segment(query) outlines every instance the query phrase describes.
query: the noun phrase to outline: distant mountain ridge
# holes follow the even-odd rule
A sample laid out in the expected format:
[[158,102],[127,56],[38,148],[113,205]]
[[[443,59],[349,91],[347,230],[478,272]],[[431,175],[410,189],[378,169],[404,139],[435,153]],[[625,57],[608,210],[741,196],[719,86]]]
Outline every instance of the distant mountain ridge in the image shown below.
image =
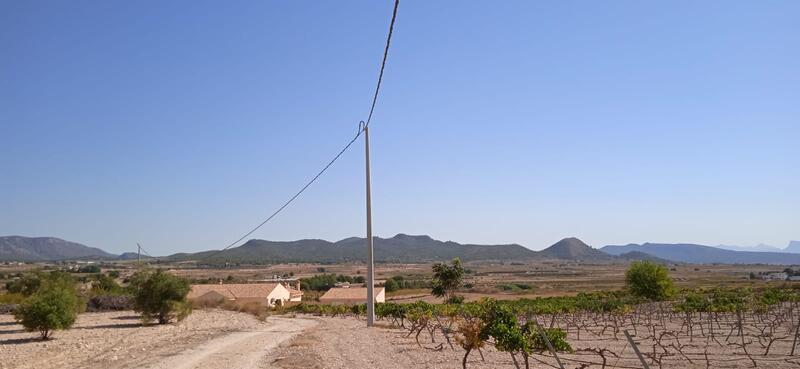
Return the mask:
[[35,237],[13,236],[0,237],[0,261],[51,261],[71,259],[85,259],[89,258],[96,259],[112,259],[117,257],[98,248],[91,247],[81,244],[52,237]]
[[[451,241],[438,241],[426,235],[415,235],[399,234],[390,238],[376,237],[374,241],[375,253],[375,260],[379,262],[427,262],[449,260],[458,256],[462,261],[515,261],[552,259],[593,262],[608,262],[616,260],[630,260],[612,256],[592,248],[576,238],[566,238],[542,251],[534,251],[517,244],[486,245],[462,244]],[[182,253],[169,256],[167,260],[180,261],[198,260],[261,263],[302,262],[336,262],[363,261],[365,253],[365,238],[353,237],[334,242],[314,239],[282,242],[258,240],[251,240],[243,245],[218,254],[214,250],[190,254]]]
[[792,240],[784,250],[786,252],[796,253],[800,253],[800,241]]
[[713,246],[716,248],[728,250],[738,251],[757,252],[784,252],[784,250],[777,247],[764,244],[759,244],[754,246],[747,246],[725,245],[721,245]]
[[[420,262],[448,260],[457,257],[464,261],[485,260],[527,260],[540,258],[538,253],[517,244],[486,245],[462,244],[450,241],[439,241],[425,235],[415,235],[399,234],[390,238],[374,237],[375,260],[381,262]],[[229,250],[212,258],[218,260],[239,260],[257,263],[304,262],[343,262],[363,260],[365,253],[365,238],[351,237],[336,242],[314,239],[291,241],[269,241],[253,239],[240,246]],[[214,250],[189,254],[183,253],[170,255],[167,260],[196,260],[211,257],[218,251]]]
[[574,237],[570,237],[561,240],[553,245],[539,252],[539,255],[545,258],[588,261],[608,261],[616,259],[612,256],[599,250],[592,248],[579,239]]
[[[654,243],[619,245],[611,245],[598,249],[592,248],[578,238],[572,237],[566,238],[541,251],[534,251],[517,244],[483,245],[458,243],[451,241],[439,241],[425,235],[399,234],[390,238],[375,237],[375,260],[379,262],[427,262],[448,260],[458,257],[465,261],[564,260],[588,262],[623,262],[637,260],[649,260],[661,263],[683,262],[688,263],[757,264],[800,264],[800,241],[791,241],[784,251],[794,251],[798,253],[782,252],[736,251],[695,244],[664,244]],[[311,262],[328,263],[362,261],[365,254],[365,238],[351,237],[335,242],[317,239],[309,239],[293,241],[269,241],[252,239],[241,246],[230,249],[221,254],[214,250],[192,253],[181,253],[159,258],[174,261],[206,260],[257,264],[295,262]],[[128,252],[118,256],[99,249],[53,237],[0,236],[0,261],[48,261],[86,259],[127,260],[137,259],[137,254]]]
[[700,263],[711,264],[715,263],[726,264],[800,264],[800,254],[781,252],[739,251],[722,249],[709,246],[693,244],[672,244],[646,243],[644,244],[611,245],[601,248],[602,251],[612,255],[620,255],[631,252],[639,252],[651,255],[655,257],[686,263]]

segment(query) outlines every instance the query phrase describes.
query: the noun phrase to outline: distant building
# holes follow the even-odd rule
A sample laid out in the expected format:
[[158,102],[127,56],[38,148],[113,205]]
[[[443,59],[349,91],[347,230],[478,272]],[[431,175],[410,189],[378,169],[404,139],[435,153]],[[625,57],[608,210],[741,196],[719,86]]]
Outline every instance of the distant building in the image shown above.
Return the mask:
[[242,303],[255,302],[269,306],[282,305],[286,302],[291,301],[300,301],[302,296],[302,292],[298,290],[287,288],[283,285],[279,283],[255,283],[251,284],[207,284],[191,285],[191,289],[187,297],[190,300],[198,302],[208,302],[231,301]]
[[764,274],[762,277],[763,280],[787,280],[788,276],[785,272],[772,272],[770,273]]
[[[366,303],[367,299],[367,287],[334,287],[327,291],[324,295],[319,298],[319,301],[323,303],[334,304],[359,304]],[[385,302],[385,291],[384,287],[375,287],[375,302],[380,303]]]
[[788,276],[787,280],[792,281],[800,281],[800,275],[797,275],[789,277]]

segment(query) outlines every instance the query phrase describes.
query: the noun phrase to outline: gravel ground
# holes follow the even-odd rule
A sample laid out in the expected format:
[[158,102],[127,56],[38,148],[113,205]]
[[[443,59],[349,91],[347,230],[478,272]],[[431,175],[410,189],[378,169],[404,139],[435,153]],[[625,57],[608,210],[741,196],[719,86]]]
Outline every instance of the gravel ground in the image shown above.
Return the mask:
[[[451,350],[441,334],[436,335],[433,344],[427,332],[420,336],[421,348],[412,337],[407,337],[407,330],[380,325],[374,329],[367,329],[364,321],[351,318],[314,318],[320,323],[275,349],[267,359],[270,364],[283,369],[298,368],[331,369],[376,368],[460,368],[464,351],[454,342],[455,350]],[[713,346],[708,353],[720,360],[707,367],[705,362],[696,358],[691,362],[675,356],[663,362],[661,368],[699,369],[718,368],[753,368],[752,364],[741,356],[734,355],[735,348]],[[621,358],[609,357],[607,368],[623,368],[634,369],[643,367],[637,361],[630,347],[626,347],[624,339],[614,340],[607,337],[600,340],[594,339],[575,340],[571,341],[575,349],[608,347],[624,354]],[[488,344],[480,353],[474,351],[469,358],[467,368],[515,368],[509,354],[498,352]],[[577,352],[573,354],[560,354],[566,369],[578,369],[601,368],[601,358],[593,353]],[[773,355],[767,358],[757,354],[758,368],[780,369],[800,368],[800,357]],[[531,368],[559,368],[552,357],[536,354],[530,362]],[[787,347],[783,345],[779,350],[786,351]],[[727,359],[738,359],[722,362]]]
[[[270,338],[278,335],[286,340],[309,325],[301,322],[288,325],[283,318],[271,318],[263,323],[250,315],[220,310],[197,310],[185,320],[177,324],[142,326],[134,312],[88,313],[79,315],[77,323],[71,330],[55,332],[52,340],[39,341],[37,333],[26,332],[7,315],[0,315],[0,369],[95,368],[121,369],[126,368],[160,367],[161,363],[170,362],[177,355],[202,346],[209,351],[209,360],[216,360],[227,354],[238,356],[228,347],[251,347],[255,345],[262,351],[281,342]],[[197,365],[205,368],[202,359]],[[277,325],[281,328],[277,331],[273,328]]]
[[[272,368],[352,369],[357,368],[460,368],[463,351],[457,345],[453,351],[440,333],[435,336],[435,343],[425,332],[420,338],[421,347],[405,330],[382,324],[368,330],[364,321],[354,318],[286,317],[271,317],[262,322],[249,315],[219,310],[199,310],[182,322],[170,325],[142,327],[133,312],[95,313],[82,314],[73,330],[56,332],[53,339],[45,342],[39,341],[36,333],[24,332],[9,315],[0,316],[0,369],[97,368],[119,369],[134,368],[162,369],[227,368],[235,369]],[[575,349],[606,347],[623,354],[622,358],[609,358],[608,368],[639,368],[631,349],[617,338],[570,340]],[[468,368],[514,368],[510,356],[487,345],[480,353],[474,352],[468,360]],[[788,348],[786,341],[775,347],[777,354],[766,357],[755,355],[759,368],[800,368],[800,357],[781,356]],[[717,359],[710,368],[742,368],[753,367],[749,362],[736,359],[736,347],[714,347],[709,353]],[[590,353],[562,354],[566,368],[600,368],[599,357]],[[707,368],[705,362],[696,358],[691,362],[674,356],[663,363],[662,368]],[[546,356],[536,354],[531,362],[531,368],[554,368],[556,361]]]

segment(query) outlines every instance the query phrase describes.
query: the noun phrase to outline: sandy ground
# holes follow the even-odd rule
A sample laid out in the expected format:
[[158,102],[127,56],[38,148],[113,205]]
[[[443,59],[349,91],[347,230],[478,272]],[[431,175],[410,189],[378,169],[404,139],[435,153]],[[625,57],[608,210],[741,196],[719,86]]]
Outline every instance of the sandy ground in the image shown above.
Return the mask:
[[[420,336],[421,347],[405,330],[379,322],[377,327],[368,330],[363,320],[350,317],[271,317],[262,322],[249,315],[219,310],[198,310],[180,324],[142,327],[133,312],[81,314],[75,328],[68,331],[57,331],[52,341],[38,341],[36,333],[25,332],[7,315],[0,315],[0,369],[97,368],[121,369],[134,368],[160,369],[231,368],[235,369],[282,368],[350,369],[355,368],[460,368],[464,351],[456,345],[452,350],[442,334],[435,334],[433,343],[427,332]],[[661,368],[751,368],[752,364],[738,355],[736,347],[719,345],[708,352],[713,361],[709,365],[695,354],[689,354],[692,361],[674,355],[665,359]],[[608,358],[607,368],[640,368],[632,351],[622,338],[616,339],[607,334],[594,337],[585,332],[581,339],[572,336],[568,339],[576,350],[606,347],[622,355]],[[487,345],[481,352],[473,352],[468,361],[468,368],[514,368],[511,357]],[[789,342],[780,341],[768,357],[754,352],[759,368],[800,368],[800,357],[786,356]],[[589,352],[578,352],[561,356],[567,369],[602,368],[600,356]],[[557,362],[548,355],[537,354],[531,361],[531,368],[554,368]],[[698,341],[686,343],[687,352],[707,347],[698,337]]]
[[[435,336],[435,343],[426,332],[419,338],[423,347],[418,346],[413,337],[407,337],[408,331],[381,324],[375,329],[367,329],[364,321],[351,318],[315,318],[319,323],[293,339],[286,342],[268,356],[267,362],[279,368],[349,369],[354,368],[460,368],[464,352],[454,341],[455,350],[451,349],[441,334]],[[753,364],[740,356],[734,355],[734,348],[711,348],[710,355],[716,360],[708,364],[695,356],[691,362],[681,357],[671,356],[662,363],[661,368],[704,368],[752,368]],[[608,356],[606,368],[625,368],[634,369],[642,367],[631,348],[625,344],[625,339],[615,340],[610,337],[577,340],[573,337],[570,342],[576,350],[591,348],[608,347],[623,355],[619,357]],[[469,357],[467,368],[515,368],[510,356],[487,345],[479,352],[473,352]],[[588,351],[560,355],[566,369],[603,368],[601,357]],[[800,356],[772,355],[765,357],[757,355],[757,368],[783,369],[800,368]],[[548,355],[537,354],[531,359],[530,368],[558,368],[556,360]],[[700,342],[694,342],[699,346],[706,346]],[[645,345],[639,345],[642,350],[646,349]],[[660,366],[651,364],[652,369]]]
[[37,334],[26,332],[8,315],[0,315],[0,369],[95,368],[121,369],[126,368],[170,369],[213,368],[261,368],[268,367],[263,359],[272,348],[317,323],[313,320],[272,317],[262,322],[247,314],[216,310],[196,311],[184,321],[176,324],[143,327],[132,312],[98,313],[81,314],[73,329],[66,331],[57,331],[52,340],[43,342],[37,339]]

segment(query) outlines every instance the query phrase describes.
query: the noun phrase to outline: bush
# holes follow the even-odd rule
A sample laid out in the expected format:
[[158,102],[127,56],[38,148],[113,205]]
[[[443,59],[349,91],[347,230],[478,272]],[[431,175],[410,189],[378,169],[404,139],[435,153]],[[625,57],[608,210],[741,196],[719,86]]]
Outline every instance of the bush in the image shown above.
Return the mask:
[[101,270],[100,266],[96,265],[87,265],[79,267],[76,271],[78,273],[99,273],[102,271]]
[[155,319],[161,324],[165,324],[175,319],[181,321],[191,313],[191,305],[185,300],[190,288],[187,280],[179,277],[164,273],[160,270],[153,272],[140,272],[133,280],[136,284],[132,287],[137,290],[135,297],[134,310],[142,314],[142,320],[147,323]]
[[89,281],[92,281],[92,293],[99,295],[123,295],[127,292],[117,283],[115,279],[109,276],[101,274],[98,274],[91,277]]
[[464,297],[462,296],[454,295],[447,299],[446,303],[449,304],[458,305],[463,303],[464,301]]
[[394,279],[390,278],[388,279],[387,279],[384,286],[386,292],[393,292],[399,290],[400,288],[398,284]]
[[632,263],[626,273],[626,286],[633,295],[656,301],[662,301],[667,299],[674,294],[674,288],[667,269],[665,266],[654,263],[650,261],[637,261]]
[[19,293],[6,293],[4,294],[0,294],[0,304],[19,304],[25,301],[25,296]]
[[45,285],[59,285],[70,288],[74,287],[75,281],[69,274],[59,271],[52,271],[48,273],[38,271],[31,273],[27,273],[23,275],[18,279],[6,283],[6,290],[11,293],[18,293],[26,296],[30,296],[34,294]]
[[19,307],[15,313],[15,319],[21,323],[27,331],[39,331],[43,340],[48,339],[54,330],[68,329],[73,325],[77,317],[79,300],[75,294],[74,289],[60,285],[52,285],[42,288]]
[[97,295],[88,300],[86,311],[89,312],[118,311],[134,309],[134,300],[133,296],[127,295]]

